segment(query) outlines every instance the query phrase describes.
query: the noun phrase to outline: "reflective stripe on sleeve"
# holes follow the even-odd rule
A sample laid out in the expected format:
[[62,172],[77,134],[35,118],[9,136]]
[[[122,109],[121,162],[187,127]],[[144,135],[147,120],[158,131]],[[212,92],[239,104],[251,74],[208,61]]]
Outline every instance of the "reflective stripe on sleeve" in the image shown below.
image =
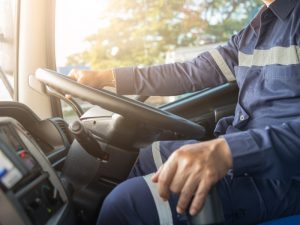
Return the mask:
[[209,51],[209,52],[212,57],[223,74],[229,83],[230,82],[235,81],[235,77],[229,67],[225,61],[223,57],[217,49],[213,49]]
[[159,219],[160,225],[173,225],[173,221],[172,214],[169,202],[167,201],[163,201],[159,195],[157,189],[157,184],[156,184],[151,181],[151,176],[152,178],[153,174],[148,174],[150,175],[144,176],[145,181],[149,188],[154,200],[156,207]]
[[154,142],[152,145],[152,151],[153,159],[157,169],[159,169],[163,164],[160,151],[160,142]]
[[239,66],[243,66],[247,67],[256,66],[279,65],[289,65],[300,64],[300,47],[295,45],[292,45],[288,47],[282,47],[278,46],[271,48],[267,50],[254,50],[253,54],[246,54],[242,52],[239,52],[238,56],[239,60]]

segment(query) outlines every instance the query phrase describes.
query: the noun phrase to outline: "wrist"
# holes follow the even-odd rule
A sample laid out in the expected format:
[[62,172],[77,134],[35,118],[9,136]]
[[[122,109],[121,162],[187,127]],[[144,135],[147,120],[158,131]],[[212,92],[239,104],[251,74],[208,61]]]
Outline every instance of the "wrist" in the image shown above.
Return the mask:
[[103,86],[116,87],[116,84],[115,77],[114,73],[112,69],[107,70],[97,71],[96,74],[98,80],[102,82],[99,83],[100,88],[105,87]]
[[222,138],[215,139],[216,143],[216,148],[219,149],[221,156],[225,163],[228,170],[232,168],[233,166],[233,160],[231,151],[229,146],[227,142],[224,138],[220,137]]

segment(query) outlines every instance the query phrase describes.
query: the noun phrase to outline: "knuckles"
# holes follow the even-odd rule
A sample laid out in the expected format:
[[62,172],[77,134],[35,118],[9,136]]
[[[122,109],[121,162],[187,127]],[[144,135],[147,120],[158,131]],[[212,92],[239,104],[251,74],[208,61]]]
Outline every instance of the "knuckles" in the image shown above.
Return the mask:
[[207,169],[205,173],[206,179],[210,181],[214,181],[213,182],[217,181],[218,177],[218,176],[215,171],[211,169]]

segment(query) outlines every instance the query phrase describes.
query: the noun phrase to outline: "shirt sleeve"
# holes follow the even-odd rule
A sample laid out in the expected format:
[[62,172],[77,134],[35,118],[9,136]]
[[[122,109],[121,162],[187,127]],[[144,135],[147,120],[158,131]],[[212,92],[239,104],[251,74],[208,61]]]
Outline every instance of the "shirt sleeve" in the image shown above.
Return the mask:
[[223,135],[231,150],[233,158],[233,172],[235,175],[250,174],[254,174],[261,177],[279,179],[290,179],[291,177],[300,175],[300,168],[299,164],[300,160],[300,118],[278,125],[268,126],[263,129],[251,129],[246,131]]
[[238,62],[238,41],[241,34],[239,34],[232,36],[225,46],[221,46],[201,54],[193,60],[180,63],[176,63],[159,65],[142,68],[134,67],[116,68],[114,71],[116,81],[117,93],[120,94],[136,94],[150,96],[168,96],[177,95],[189,92],[193,92],[201,89],[218,85],[227,82],[235,81],[234,68]]

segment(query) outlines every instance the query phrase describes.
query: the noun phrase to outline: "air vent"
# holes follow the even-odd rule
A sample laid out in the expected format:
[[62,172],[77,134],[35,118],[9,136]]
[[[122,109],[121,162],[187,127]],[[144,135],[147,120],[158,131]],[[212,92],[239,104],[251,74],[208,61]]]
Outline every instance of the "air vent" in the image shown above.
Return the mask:
[[61,129],[63,133],[67,136],[68,135],[67,132],[67,126],[66,122],[65,122],[61,120],[62,121],[57,120],[56,122],[57,124]]
[[64,135],[66,139],[67,139],[69,143],[72,143],[73,139],[73,138],[70,133],[68,129],[68,125],[63,119],[59,118],[52,118],[51,120],[58,126],[60,130]]

